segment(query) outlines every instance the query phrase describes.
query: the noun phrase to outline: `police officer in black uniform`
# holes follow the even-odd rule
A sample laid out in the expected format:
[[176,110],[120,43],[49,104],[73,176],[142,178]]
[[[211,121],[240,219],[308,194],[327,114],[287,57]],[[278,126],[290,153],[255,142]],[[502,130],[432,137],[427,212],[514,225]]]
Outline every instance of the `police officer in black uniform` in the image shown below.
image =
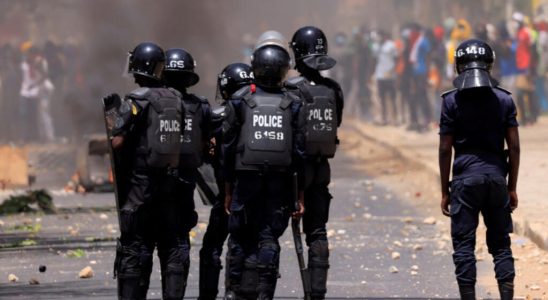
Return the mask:
[[[223,143],[226,190],[225,208],[229,214],[229,261],[227,278],[231,290],[227,290],[227,298],[248,299],[273,299],[278,273],[280,248],[278,239],[287,227],[290,214],[288,207],[293,204],[291,199],[293,166],[297,164],[300,155],[295,147],[296,122],[301,103],[292,99],[290,94],[282,92],[282,82],[290,67],[290,57],[288,52],[283,46],[272,44],[258,46],[252,55],[252,67],[256,85],[247,86],[234,93],[226,106],[226,117],[223,127]],[[304,202],[301,194],[297,216],[304,212]]]
[[[439,159],[442,193],[441,208],[444,215],[451,217],[451,230],[454,252],[453,257],[461,299],[475,299],[476,267],[475,251],[476,231],[478,224],[478,216],[481,211],[487,230],[487,241],[488,251],[493,257],[501,299],[513,299],[515,271],[509,234],[512,230],[511,212],[519,205],[516,190],[519,165],[520,148],[515,104],[509,92],[499,87],[497,81],[489,75],[495,56],[490,46],[481,40],[466,40],[455,50],[455,65],[458,75],[453,84],[457,88],[442,95],[443,101],[440,122],[440,136]],[[452,181],[449,181],[453,148],[455,152]],[[503,150],[506,142],[508,150]]]
[[335,60],[328,56],[328,46],[326,37],[320,29],[312,26],[305,26],[296,31],[289,45],[294,53],[297,69],[301,76],[290,79],[284,83],[287,89],[302,99],[303,105],[299,118],[299,126],[305,134],[303,150],[306,155],[304,166],[304,195],[306,211],[303,218],[303,230],[306,235],[306,242],[308,246],[308,266],[312,299],[324,299],[326,291],[326,284],[329,265],[329,253],[326,226],[328,219],[331,196],[328,187],[330,180],[330,166],[328,160],[334,156],[337,143],[337,127],[341,125],[343,106],[343,94],[339,84],[333,80],[322,76],[320,71],[332,68],[335,64]]
[[[210,133],[211,109],[207,100],[188,92],[188,88],[199,82],[199,77],[195,72],[195,60],[185,49],[173,48],[166,51],[166,65],[164,71],[164,81],[167,86],[175,89],[182,94],[182,104],[184,111],[183,124],[178,173],[179,179],[177,187],[172,192],[179,206],[168,214],[176,213],[181,222],[181,226],[169,232],[176,235],[174,240],[183,248],[181,255],[184,262],[182,273],[178,274],[185,287],[188,275],[190,262],[189,255],[190,247],[189,232],[197,223],[198,216],[195,210],[194,197],[194,192],[196,185],[197,168],[202,164],[204,153],[207,152]],[[164,272],[180,272],[180,270],[172,268],[168,263]]]
[[[165,62],[164,51],[156,44],[146,42],[140,44],[129,54],[129,73],[133,75],[138,88],[127,95],[118,110],[118,117],[112,133],[112,146],[115,151],[122,151],[129,161],[127,176],[116,178],[128,193],[123,193],[124,202],[120,212],[121,224],[121,235],[117,247],[114,273],[118,280],[118,299],[146,299],[152,268],[152,257],[156,244],[161,264],[163,293],[163,299],[182,299],[183,282],[180,277],[184,263],[185,245],[180,243],[179,228],[179,217],[176,213],[166,214],[178,207],[171,192],[177,181],[176,173],[179,157],[181,133],[182,109],[180,102],[180,93],[172,89],[162,88],[161,77]],[[119,97],[114,94],[107,97]]]
[[225,67],[218,76],[217,81],[217,89],[218,91],[217,100],[221,106],[212,111],[212,135],[214,139],[213,148],[213,156],[211,160],[217,184],[219,188],[219,193],[213,204],[210,215],[208,226],[204,235],[200,256],[199,300],[211,300],[216,299],[218,292],[218,286],[220,271],[222,268],[221,257],[224,243],[228,235],[228,216],[225,212],[224,207],[224,201],[225,197],[224,188],[224,178],[222,170],[222,158],[221,154],[222,138],[222,125],[225,115],[225,105],[227,100],[238,90],[251,84],[253,80],[253,74],[250,66],[243,63],[234,63]]

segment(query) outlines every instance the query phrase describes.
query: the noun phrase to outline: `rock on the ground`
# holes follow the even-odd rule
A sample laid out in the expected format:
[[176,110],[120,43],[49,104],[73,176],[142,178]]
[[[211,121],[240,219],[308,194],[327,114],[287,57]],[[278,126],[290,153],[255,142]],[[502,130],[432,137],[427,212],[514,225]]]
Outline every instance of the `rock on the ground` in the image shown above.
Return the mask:
[[391,256],[393,260],[400,259],[401,257],[401,256],[399,252],[392,252]]
[[108,219],[108,215],[104,213],[101,213],[99,217],[100,219],[104,220]]
[[414,271],[418,271],[419,269],[420,268],[416,265],[412,265],[414,266],[411,266],[411,270]]
[[32,278],[29,280],[29,284],[32,285],[37,285],[41,283],[35,278]]
[[88,266],[84,268],[79,272],[79,278],[83,278],[84,279],[93,277],[94,273],[93,274],[93,269],[89,266]]
[[529,289],[533,291],[537,291],[540,290],[540,286],[536,284],[533,284],[529,286]]
[[436,224],[437,220],[433,217],[429,217],[425,219],[424,218],[423,223],[428,225],[432,225]]
[[409,224],[413,222],[413,218],[411,217],[405,217],[402,221],[405,223]]
[[16,275],[12,274],[9,274],[8,277],[8,281],[14,283],[19,281],[19,279]]
[[389,271],[391,273],[398,273],[398,271],[399,271],[397,267],[393,266],[390,266]]
[[416,244],[415,246],[414,244],[413,250],[415,251],[419,251],[423,249],[423,246],[418,244]]

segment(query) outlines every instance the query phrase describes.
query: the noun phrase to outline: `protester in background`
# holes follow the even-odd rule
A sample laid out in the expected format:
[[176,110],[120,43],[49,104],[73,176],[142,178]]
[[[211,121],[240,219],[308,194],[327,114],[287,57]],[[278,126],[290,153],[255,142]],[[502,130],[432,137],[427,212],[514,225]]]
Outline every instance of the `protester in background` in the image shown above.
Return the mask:
[[41,142],[52,142],[54,138],[54,132],[53,123],[49,109],[49,103],[54,87],[48,76],[48,64],[46,60],[42,55],[39,49],[31,46],[27,49],[27,45],[23,45],[22,50],[28,50],[26,57],[21,64],[22,80],[20,92],[21,100],[20,106],[21,118],[21,130],[20,137],[27,141],[33,141],[36,137]]
[[445,43],[443,39],[444,37],[444,30],[442,26],[435,26],[431,31],[430,40],[432,44],[432,51],[430,57],[431,62],[429,76],[429,82],[433,89],[434,95],[433,99],[434,101],[433,106],[435,111],[434,115],[438,115],[441,111],[441,103],[438,97],[444,89],[444,84],[446,60],[446,52],[447,52]]
[[395,72],[396,62],[398,54],[395,43],[391,39],[387,32],[381,30],[378,33],[379,41],[377,49],[375,49],[377,61],[374,74],[377,84],[377,90],[382,112],[382,117],[381,124],[385,125],[389,123],[388,110],[391,109],[392,111],[390,119],[393,124],[396,123],[398,113],[396,103]]
[[531,46],[533,43],[533,39],[530,32],[525,23],[525,18],[522,13],[515,12],[512,17],[517,29],[515,42],[516,44],[516,60],[517,74],[515,86],[516,88],[516,98],[521,122],[525,125],[537,122],[535,99],[533,99],[533,86],[531,81],[532,69],[531,71],[533,57],[531,50]]
[[536,95],[538,100],[540,112],[544,112],[548,111],[548,100],[546,96],[545,87],[546,76],[548,72],[548,22],[542,20],[536,24],[536,28],[538,31],[538,35],[536,51],[538,52],[538,58],[539,56],[538,64],[536,70],[536,78],[535,85]]
[[[410,116],[410,123],[408,129],[416,131],[422,131],[426,129],[430,122],[432,122],[432,116],[430,104],[428,99],[427,86],[427,79],[429,68],[429,55],[432,49],[430,41],[426,38],[424,30],[418,24],[415,28],[416,42],[414,43],[410,53],[409,60],[412,65],[412,84],[411,95],[409,104]],[[423,117],[423,121],[419,121],[419,113],[421,113]]]

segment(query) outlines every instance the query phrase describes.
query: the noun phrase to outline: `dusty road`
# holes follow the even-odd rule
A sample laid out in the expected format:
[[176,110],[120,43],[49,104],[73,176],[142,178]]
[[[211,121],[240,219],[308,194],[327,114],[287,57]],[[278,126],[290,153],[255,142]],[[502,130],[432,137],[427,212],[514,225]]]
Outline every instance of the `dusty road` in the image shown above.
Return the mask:
[[[419,167],[403,163],[388,150],[363,138],[357,131],[348,128],[342,133],[343,141],[342,150],[332,164],[333,181],[331,185],[333,198],[329,227],[331,254],[331,266],[328,285],[328,298],[457,298],[457,288],[453,275],[450,238],[448,234],[449,222],[437,211],[437,181],[422,174]],[[112,264],[114,257],[114,239],[118,234],[112,194],[90,194],[86,196],[78,195],[60,195],[55,197],[55,204],[63,209],[57,215],[34,215],[1,217],[0,242],[3,247],[0,251],[0,299],[115,299],[116,283],[112,278]],[[302,294],[297,265],[289,229],[282,239],[281,276],[275,298],[299,298]],[[198,253],[208,214],[208,208],[198,203],[200,222],[193,232],[192,262],[187,291],[187,298],[196,298],[198,291]],[[497,298],[496,287],[492,274],[492,265],[480,243],[478,253],[483,259],[478,264],[479,277],[478,296],[485,298]],[[151,299],[160,299],[160,276],[156,261],[149,295]],[[78,279],[78,272],[87,265],[93,267],[94,275],[91,279]],[[528,241],[520,237],[513,237],[519,248],[530,247]],[[8,283],[8,274],[18,275],[18,283]],[[46,273],[38,273],[39,264],[48,266]],[[34,278],[41,284],[31,286],[28,281]],[[526,296],[528,291],[518,288],[518,295]],[[527,249],[527,255],[539,249]],[[545,257],[545,253],[539,252],[539,256]]]

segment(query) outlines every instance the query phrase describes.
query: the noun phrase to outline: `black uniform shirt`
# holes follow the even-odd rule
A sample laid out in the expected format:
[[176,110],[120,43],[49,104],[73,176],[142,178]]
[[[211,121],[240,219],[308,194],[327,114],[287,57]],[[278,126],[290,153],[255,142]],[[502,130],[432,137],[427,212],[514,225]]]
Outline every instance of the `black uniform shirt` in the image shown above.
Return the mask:
[[516,108],[510,93],[500,88],[476,88],[459,91],[453,90],[442,95],[443,101],[440,122],[440,135],[453,135],[454,141],[455,157],[453,165],[453,180],[480,174],[486,174],[506,176],[507,170],[506,156],[504,152],[505,135],[507,128],[518,126]]

